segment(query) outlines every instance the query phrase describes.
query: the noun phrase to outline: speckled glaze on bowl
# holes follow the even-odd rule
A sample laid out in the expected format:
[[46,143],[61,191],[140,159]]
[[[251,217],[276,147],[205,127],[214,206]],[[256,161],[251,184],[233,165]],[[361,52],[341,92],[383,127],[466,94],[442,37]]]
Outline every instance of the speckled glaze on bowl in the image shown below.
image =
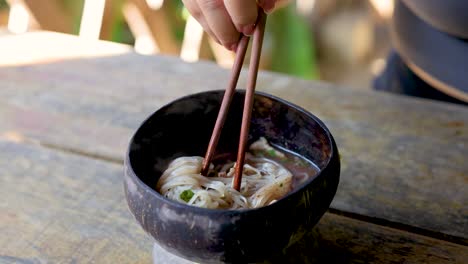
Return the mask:
[[[245,210],[216,210],[193,207],[166,199],[153,189],[159,177],[170,161],[179,156],[204,156],[223,95],[223,91],[211,91],[183,97],[161,108],[144,121],[131,140],[125,161],[125,178],[124,183],[127,202],[132,213],[146,232],[151,235],[160,246],[172,253],[195,262],[208,263],[249,263],[268,259],[281,252],[290,242],[297,239],[303,231],[312,228],[328,208],[335,194],[339,182],[340,164],[338,151],[334,140],[329,131],[319,119],[301,108],[278,98],[262,93],[256,93],[249,136],[249,144],[263,135],[271,144],[287,149],[312,161],[320,168],[319,174],[282,199],[271,205],[257,209]],[[222,132],[218,148],[219,153],[236,152],[238,142],[244,96],[244,91],[237,91],[233,100],[227,120]]]

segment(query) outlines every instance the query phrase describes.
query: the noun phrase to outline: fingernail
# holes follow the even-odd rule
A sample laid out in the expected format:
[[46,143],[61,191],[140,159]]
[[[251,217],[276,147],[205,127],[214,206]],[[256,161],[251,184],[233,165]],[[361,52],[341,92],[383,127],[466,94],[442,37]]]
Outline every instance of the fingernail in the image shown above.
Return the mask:
[[263,6],[264,12],[268,14],[272,12],[275,6],[275,1],[270,1],[272,0],[268,1],[264,0]]
[[241,28],[243,29],[241,30],[243,34],[247,36],[251,36],[254,32],[255,28],[255,25],[253,24],[248,25]]
[[237,50],[238,43],[237,45],[237,43],[233,43],[233,44],[227,46],[229,50],[233,51],[234,52],[238,51]]

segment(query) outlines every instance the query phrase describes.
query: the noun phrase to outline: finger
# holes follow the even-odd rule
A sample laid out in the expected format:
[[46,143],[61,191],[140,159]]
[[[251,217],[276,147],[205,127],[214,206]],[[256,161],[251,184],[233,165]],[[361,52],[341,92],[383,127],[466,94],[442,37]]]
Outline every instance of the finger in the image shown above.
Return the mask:
[[196,1],[197,0],[182,0],[185,6],[193,17],[196,19],[211,38],[220,44],[222,43],[219,40],[213,32],[206,21],[201,10]]
[[234,24],[238,31],[244,34],[249,36],[253,34],[258,13],[258,8],[255,0],[224,0],[224,4]]
[[275,4],[276,0],[257,0],[258,5],[266,11],[264,12],[268,12],[275,7]]
[[257,0],[258,5],[263,8],[264,11],[268,13],[269,12],[270,12],[274,9],[276,0]]
[[238,39],[239,41],[239,33],[236,29],[224,5],[223,0],[197,0],[198,5],[200,8],[208,25],[213,32],[220,41],[222,45],[231,50],[234,51],[236,50]]
[[279,9],[288,5],[289,3],[290,5],[291,0],[277,0],[275,1],[274,10],[275,10]]
[[257,0],[259,6],[263,8],[266,13],[270,13],[279,8],[283,7],[288,4],[292,0]]

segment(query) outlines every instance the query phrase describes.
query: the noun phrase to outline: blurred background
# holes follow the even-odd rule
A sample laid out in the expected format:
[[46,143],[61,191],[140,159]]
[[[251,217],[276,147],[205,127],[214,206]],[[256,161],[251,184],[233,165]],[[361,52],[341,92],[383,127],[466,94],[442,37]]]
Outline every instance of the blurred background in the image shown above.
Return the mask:
[[[394,4],[393,0],[297,0],[269,16],[261,65],[263,69],[284,73],[307,79],[316,79],[361,89],[371,89],[372,81],[385,67],[385,60],[391,48],[388,24],[393,12]],[[21,34],[29,31],[46,30],[78,35],[83,38],[108,40],[133,46],[136,52],[147,55],[160,53],[180,56],[184,61],[212,60],[224,67],[231,67],[234,55],[209,39],[198,24],[189,14],[180,0],[0,0],[0,34]]]

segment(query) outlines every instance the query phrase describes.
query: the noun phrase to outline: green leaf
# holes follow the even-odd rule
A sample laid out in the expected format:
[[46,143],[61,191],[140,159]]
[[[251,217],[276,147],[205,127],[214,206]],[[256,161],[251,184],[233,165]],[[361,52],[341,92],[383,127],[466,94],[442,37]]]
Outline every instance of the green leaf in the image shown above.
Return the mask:
[[276,153],[275,150],[271,149],[269,151],[268,149],[268,154],[273,157],[276,157]]
[[181,199],[186,202],[189,202],[192,197],[194,196],[194,192],[192,190],[188,189],[184,191],[180,194],[180,199]]
[[286,7],[278,10],[269,15],[267,29],[271,34],[273,38],[273,53],[271,65],[271,70],[285,73],[308,79],[318,79],[318,71],[316,63],[315,50],[312,33],[306,20],[295,11],[295,5],[291,4]]

